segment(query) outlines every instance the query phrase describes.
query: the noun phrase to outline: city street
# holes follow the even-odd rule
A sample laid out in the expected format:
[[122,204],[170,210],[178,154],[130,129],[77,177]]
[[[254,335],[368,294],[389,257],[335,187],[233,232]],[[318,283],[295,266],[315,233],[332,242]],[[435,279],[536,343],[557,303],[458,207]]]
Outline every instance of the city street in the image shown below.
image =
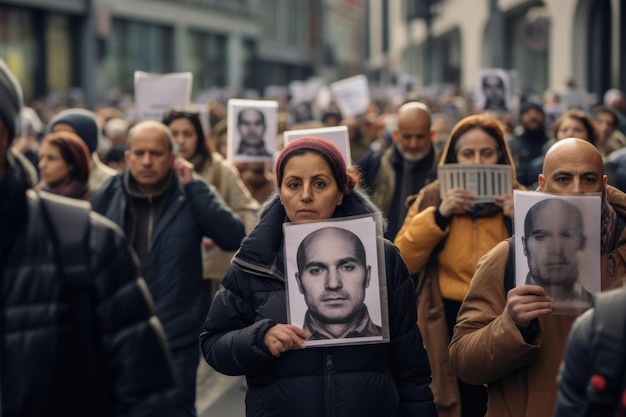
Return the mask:
[[245,399],[245,376],[233,377],[220,374],[215,371],[201,358],[201,362],[198,370],[197,387],[196,408],[199,417],[245,417],[245,407],[244,403]]

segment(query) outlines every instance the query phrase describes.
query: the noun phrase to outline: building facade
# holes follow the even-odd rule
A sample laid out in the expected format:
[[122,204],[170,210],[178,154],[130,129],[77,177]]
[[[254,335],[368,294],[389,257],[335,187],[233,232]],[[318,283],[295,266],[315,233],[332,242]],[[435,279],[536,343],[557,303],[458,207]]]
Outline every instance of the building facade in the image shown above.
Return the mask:
[[301,80],[322,73],[329,77],[328,82],[364,71],[361,45],[363,0],[54,0],[0,0],[0,55],[23,83],[26,101],[44,97],[50,100],[84,101],[88,105],[112,101],[133,92],[133,72],[138,70],[156,73],[191,71],[194,77],[193,94],[215,90],[230,96],[261,95],[267,85],[286,85],[293,80]]
[[[600,98],[608,88],[626,89],[626,73],[620,69],[626,68],[626,6],[619,0],[370,0],[368,6],[367,71],[380,79],[394,79],[405,74],[416,75],[423,84],[453,84],[471,92],[476,86],[480,69],[494,67],[513,71],[515,75],[515,88],[518,95],[541,95],[548,90],[560,90],[572,83]],[[412,9],[418,11],[417,18],[406,19]],[[430,22],[424,16],[424,8],[430,13]]]

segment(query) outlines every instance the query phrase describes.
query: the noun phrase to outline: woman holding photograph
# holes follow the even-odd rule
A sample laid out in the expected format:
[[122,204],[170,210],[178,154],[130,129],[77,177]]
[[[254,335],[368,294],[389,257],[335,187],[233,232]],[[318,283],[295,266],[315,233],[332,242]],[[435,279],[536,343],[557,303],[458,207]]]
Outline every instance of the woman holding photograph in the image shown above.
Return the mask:
[[[467,290],[478,260],[495,245],[512,235],[513,203],[513,194],[498,196],[493,203],[475,204],[476,196],[464,189],[451,189],[441,198],[438,180],[423,188],[409,209],[403,225],[394,241],[407,265],[410,273],[418,274],[418,316],[433,373],[432,388],[440,417],[485,416],[487,396],[485,387],[468,385],[455,378],[449,366],[447,349],[450,342],[459,308]],[[511,166],[513,188],[518,188],[513,160],[506,144],[505,130],[496,117],[483,114],[470,116],[463,119],[454,127],[444,147],[439,164],[505,164]]]
[[274,169],[278,192],[266,202],[261,211],[259,223],[242,243],[211,306],[200,336],[201,349],[207,362],[217,371],[229,375],[246,375],[248,389],[246,397],[246,415],[250,417],[277,416],[324,416],[331,410],[337,416],[435,416],[436,412],[430,390],[430,369],[416,321],[414,289],[405,266],[398,252],[388,240],[384,244],[388,299],[390,343],[384,343],[304,348],[304,343],[311,335],[303,329],[287,324],[283,222],[303,223],[379,212],[358,188],[358,177],[349,174],[339,149],[331,141],[316,137],[303,137],[290,142],[279,154]]

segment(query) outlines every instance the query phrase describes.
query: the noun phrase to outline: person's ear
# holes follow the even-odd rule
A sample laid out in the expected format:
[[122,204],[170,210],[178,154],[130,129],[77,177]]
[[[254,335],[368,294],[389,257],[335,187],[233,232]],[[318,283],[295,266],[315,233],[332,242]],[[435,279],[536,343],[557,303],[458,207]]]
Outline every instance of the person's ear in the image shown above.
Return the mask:
[[296,281],[298,285],[299,292],[302,294],[304,294],[304,293],[300,278],[300,275],[297,271],[295,274]]
[[429,135],[431,144],[432,143],[434,143],[436,134],[435,130],[431,129]]
[[539,190],[540,192],[544,192],[545,184],[545,177],[543,174],[539,174],[538,179],[539,186]]
[[394,143],[398,143],[400,139],[400,134],[398,129],[396,128],[397,129],[393,129],[392,134],[392,138]]
[[523,252],[526,257],[528,257],[528,252],[525,238],[523,235],[521,239],[522,240]]
[[341,205],[343,201],[344,193],[342,192],[341,191],[337,202],[337,206],[340,206]]
[[583,251],[585,249],[587,238],[584,234],[581,238],[580,247],[579,246],[579,251]]
[[608,183],[608,179],[607,175],[603,175],[602,179],[603,185],[603,187],[606,187]]
[[130,165],[131,151],[129,150],[125,150],[124,152],[124,156],[125,162],[127,166]]
[[368,265],[366,268],[366,277],[365,288],[368,288],[369,286],[371,275],[371,266]]

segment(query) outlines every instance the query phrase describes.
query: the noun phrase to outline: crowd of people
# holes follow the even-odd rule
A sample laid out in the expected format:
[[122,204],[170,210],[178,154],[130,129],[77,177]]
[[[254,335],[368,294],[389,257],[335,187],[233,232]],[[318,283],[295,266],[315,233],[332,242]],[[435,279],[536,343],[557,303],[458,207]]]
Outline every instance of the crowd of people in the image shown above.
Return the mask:
[[[18,416],[68,415],[196,416],[196,373],[201,357],[219,373],[247,376],[246,415],[258,417],[271,416],[552,416],[555,410],[593,410],[582,397],[594,371],[578,372],[564,362],[563,389],[559,384],[559,365],[565,356],[583,355],[565,346],[577,313],[557,311],[555,284],[564,275],[577,276],[577,252],[587,242],[582,230],[564,231],[584,215],[568,202],[544,200],[548,215],[562,213],[557,222],[529,212],[524,230],[513,231],[515,216],[513,190],[573,196],[600,195],[601,208],[599,261],[602,291],[623,287],[626,267],[626,99],[614,89],[593,110],[565,109],[549,124],[543,102],[523,101],[517,111],[488,108],[477,114],[462,97],[410,97],[373,100],[363,116],[343,117],[337,105],[294,113],[288,100],[279,100],[276,139],[264,140],[267,120],[261,111],[246,108],[229,127],[225,103],[207,103],[208,127],[196,108],[168,108],[162,119],[137,122],[116,107],[50,109],[37,103],[24,107],[19,82],[0,59],[0,277],[0,351],[2,414]],[[295,280],[307,306],[303,327],[290,325],[285,224],[302,225],[380,215],[384,219],[379,238],[381,271],[371,271],[371,256],[355,234],[336,226],[313,231],[298,247]],[[503,166],[512,189],[486,202],[465,187],[442,190],[438,169],[457,166],[461,168]],[[313,134],[284,143],[284,131],[346,125],[352,161],[346,161],[335,143]],[[508,285],[515,267],[514,234],[521,235],[530,271],[524,285]],[[385,300],[381,323],[363,301],[368,287],[380,284]],[[271,157],[272,161],[231,161],[228,150],[228,129],[236,129],[241,137],[236,154]],[[381,342],[310,347],[307,342],[380,336]],[[548,250],[545,240],[568,234],[570,250]],[[578,284],[576,290],[592,301],[592,294]],[[579,327],[571,342],[580,342]]]

